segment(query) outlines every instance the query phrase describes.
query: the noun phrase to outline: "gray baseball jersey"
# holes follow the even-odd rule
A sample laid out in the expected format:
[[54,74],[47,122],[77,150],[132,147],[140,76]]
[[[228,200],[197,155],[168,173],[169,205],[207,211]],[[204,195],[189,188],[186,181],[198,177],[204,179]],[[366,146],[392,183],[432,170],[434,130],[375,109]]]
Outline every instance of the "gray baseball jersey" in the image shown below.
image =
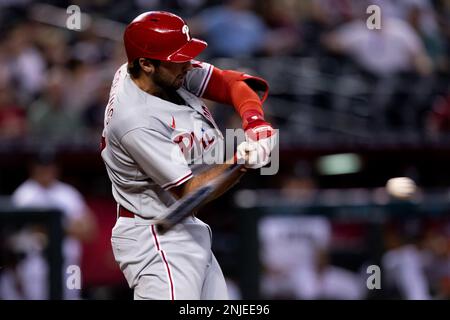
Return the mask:
[[159,217],[174,200],[168,189],[181,184],[190,179],[194,173],[202,168],[201,162],[212,152],[216,152],[223,142],[223,137],[216,125],[209,111],[200,98],[204,91],[212,71],[212,65],[201,63],[188,73],[183,87],[176,92],[186,101],[186,105],[178,105],[151,95],[138,88],[127,73],[126,64],[120,67],[115,76],[108,105],[105,112],[105,126],[103,135],[106,141],[106,148],[103,149],[102,154],[112,184],[113,196],[118,203],[127,209],[145,218]]
[[209,226],[194,217],[187,219],[180,225],[162,236],[157,233],[154,224],[155,220],[165,214],[168,207],[176,200],[168,190],[187,181],[198,171],[203,169],[204,159],[222,158],[223,137],[206,106],[200,98],[204,92],[211,76],[213,67],[208,64],[195,62],[192,70],[188,72],[183,85],[177,92],[184,101],[186,105],[178,105],[149,94],[141,90],[132,80],[127,71],[127,65],[122,65],[116,73],[112,85],[109,101],[105,111],[104,141],[102,155],[112,186],[112,193],[117,203],[135,214],[136,218],[119,217],[113,229],[111,241],[114,255],[130,286],[134,289],[135,299],[227,299],[227,293],[223,274],[211,250],[211,232]]

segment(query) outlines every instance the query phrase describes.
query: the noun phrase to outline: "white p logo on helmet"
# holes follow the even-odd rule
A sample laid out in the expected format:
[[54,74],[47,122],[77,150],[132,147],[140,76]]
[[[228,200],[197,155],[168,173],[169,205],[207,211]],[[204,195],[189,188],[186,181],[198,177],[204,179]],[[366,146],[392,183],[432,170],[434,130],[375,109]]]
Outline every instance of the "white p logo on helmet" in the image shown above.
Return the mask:
[[186,25],[184,25],[182,29],[182,33],[186,35],[187,39],[187,41],[190,41],[191,39],[189,32],[189,27]]

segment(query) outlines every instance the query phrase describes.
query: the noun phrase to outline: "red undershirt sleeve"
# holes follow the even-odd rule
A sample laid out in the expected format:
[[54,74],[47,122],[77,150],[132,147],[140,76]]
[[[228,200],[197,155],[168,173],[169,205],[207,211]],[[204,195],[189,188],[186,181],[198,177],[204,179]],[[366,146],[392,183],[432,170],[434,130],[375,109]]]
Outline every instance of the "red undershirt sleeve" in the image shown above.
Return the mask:
[[[232,105],[243,120],[249,114],[257,114],[263,117],[264,113],[262,108],[262,104],[266,98],[268,93],[268,86],[266,81],[260,78],[251,76],[243,73],[229,70],[224,70],[214,67],[212,74],[205,91],[203,97],[220,103]],[[262,98],[258,95],[258,90],[263,92]]]

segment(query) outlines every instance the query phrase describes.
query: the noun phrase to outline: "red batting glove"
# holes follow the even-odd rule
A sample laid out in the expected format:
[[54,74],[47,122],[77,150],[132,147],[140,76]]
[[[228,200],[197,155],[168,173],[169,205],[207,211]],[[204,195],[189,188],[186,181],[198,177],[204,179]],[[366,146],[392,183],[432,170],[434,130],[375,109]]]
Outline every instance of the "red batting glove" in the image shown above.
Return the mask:
[[256,141],[263,139],[269,138],[275,134],[275,131],[271,125],[271,124],[265,121],[262,115],[254,111],[249,111],[244,113],[242,119],[243,117],[243,128],[245,132],[246,137],[251,140]]
[[270,162],[271,157],[271,153],[277,143],[277,137],[275,129],[273,128],[271,124],[265,121],[263,115],[255,111],[248,111],[243,114],[243,127],[245,131],[245,135],[246,139],[245,143],[240,145],[241,149],[241,155],[248,151],[248,159],[246,162],[246,167],[253,169],[261,168]]

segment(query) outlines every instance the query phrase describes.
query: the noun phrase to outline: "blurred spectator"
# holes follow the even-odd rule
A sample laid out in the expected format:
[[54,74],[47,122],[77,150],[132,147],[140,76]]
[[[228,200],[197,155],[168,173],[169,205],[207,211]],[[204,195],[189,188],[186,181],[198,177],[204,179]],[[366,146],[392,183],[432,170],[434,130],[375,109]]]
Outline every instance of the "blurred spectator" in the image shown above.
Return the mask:
[[24,23],[18,25],[9,32],[5,41],[4,49],[7,57],[7,65],[10,71],[11,78],[9,80],[10,83],[16,85],[19,101],[26,103],[31,101],[41,90],[46,80],[46,67],[45,62],[40,53],[35,46],[32,40],[33,30],[33,25],[30,23]]
[[8,86],[2,87],[0,85],[0,139],[7,139],[24,138],[27,133],[27,124],[26,115],[24,109],[16,103],[14,96],[14,92],[13,88]]
[[262,19],[253,11],[254,5],[254,0],[224,0],[224,4],[204,9],[189,22],[192,29],[192,33],[203,36],[209,45],[208,50],[209,55],[221,57],[246,57],[251,56],[263,50],[266,38],[267,27]]
[[94,66],[96,64],[100,63],[105,57],[105,49],[103,43],[97,35],[93,32],[95,31],[91,28],[84,31],[79,35],[77,40],[72,47],[70,52],[72,58],[83,62],[88,65]]
[[447,217],[447,221],[440,219],[436,219],[424,232],[423,246],[425,250],[428,250],[429,254],[429,262],[426,269],[426,275],[429,280],[430,288],[431,293],[434,299],[450,299],[450,222]]
[[68,63],[68,73],[64,75],[65,79],[61,81],[64,85],[65,108],[80,115],[91,102],[101,83],[102,77],[101,68],[96,65],[92,65],[78,59],[71,59]]
[[[153,5],[153,7],[169,11],[176,13],[178,13],[182,16],[186,17],[190,17],[194,15],[200,11],[207,6],[211,6],[213,4],[219,1],[197,0],[168,0],[164,1],[164,6],[161,4],[157,5]],[[150,2],[160,2],[162,1],[150,0],[137,0],[138,3],[143,2],[141,3]],[[148,11],[149,6],[143,7],[142,5],[143,11]]]
[[428,133],[431,137],[435,138],[439,138],[444,135],[450,133],[450,88],[449,93],[445,96],[440,96],[436,98],[433,104],[431,109],[427,115],[427,127]]
[[8,56],[6,50],[7,52],[5,45],[0,40],[0,88],[3,88],[10,84],[10,79],[12,78],[11,71],[7,64],[8,62]]
[[415,220],[401,221],[394,225],[386,225],[385,241],[387,249],[382,258],[382,267],[385,285],[385,289],[389,294],[391,298],[411,300],[427,300],[431,299],[429,283],[425,273],[426,266],[428,262],[428,252],[423,250],[420,246],[420,240],[422,229],[421,221]]
[[375,75],[382,76],[387,76],[404,72],[414,72],[424,75],[428,75],[432,72],[430,60],[417,33],[410,25],[399,19],[391,17],[383,17],[381,29],[370,30],[366,25],[366,22],[360,19],[344,24],[336,30],[324,36],[323,41],[326,47],[330,50],[348,55],[365,70]]
[[[112,51],[113,52],[112,54],[111,61],[108,63],[111,63],[112,66],[117,66],[117,67],[124,63],[127,60],[125,51],[124,46],[120,43],[116,43],[113,48]],[[113,68],[110,68],[114,70],[117,68],[111,67]],[[109,70],[110,70],[109,68],[105,68]]]
[[94,99],[88,106],[82,115],[82,119],[87,133],[93,139],[99,139],[102,133],[104,125],[104,119],[105,107],[108,101],[110,89],[111,86],[109,81],[105,81],[98,90],[95,94]]
[[343,23],[349,22],[355,18],[360,16],[361,12],[365,12],[367,5],[365,1],[339,0],[311,0],[310,3],[312,16],[315,21],[322,25],[324,29],[332,28],[333,27],[338,26]]
[[327,32],[346,22],[350,21],[360,13],[365,11],[364,5],[364,1],[338,0],[308,0],[300,1],[295,1],[300,8],[300,12],[299,16],[301,17],[303,46],[302,51],[309,56],[320,55],[322,52],[320,42],[321,35],[325,32]]
[[376,0],[372,3],[381,6],[384,17],[385,16],[392,16],[403,20],[413,27],[421,39],[428,54],[434,63],[435,67],[439,69],[443,69],[445,62],[445,45],[443,35],[440,30],[438,22],[438,14],[436,11],[434,1],[426,0],[400,0],[396,1]]
[[64,98],[64,75],[60,72],[53,71],[49,78],[44,91],[41,97],[30,105],[28,112],[28,120],[34,137],[57,140],[72,137],[81,127],[80,121],[76,112],[67,108],[67,104]]
[[408,10],[402,11],[408,13],[407,20],[416,31],[421,38],[427,53],[433,62],[435,69],[444,70],[448,57],[446,58],[444,38],[443,38],[437,23],[437,15],[429,0],[405,0],[408,4]]
[[409,23],[418,30],[421,30],[426,33],[430,33],[435,32],[437,28],[436,19],[436,13],[434,7],[433,1],[427,0],[398,0],[394,1],[384,0],[372,0],[371,4],[377,5],[381,8],[383,17],[393,17],[404,20],[404,21]]
[[386,289],[391,292],[391,297],[412,300],[449,299],[448,282],[450,274],[450,225],[448,219],[436,219],[427,221],[422,218],[394,221],[387,225],[385,235],[386,251],[382,260]]
[[69,37],[68,33],[56,28],[42,25],[38,25],[35,29],[35,39],[36,45],[40,48],[43,59],[45,59],[48,69],[64,67],[68,62],[71,56],[69,44]]
[[[75,289],[70,289],[65,285],[68,274],[66,270],[70,265],[80,266],[81,250],[81,242],[91,240],[95,233],[96,225],[93,213],[87,206],[81,194],[71,186],[58,180],[59,170],[52,155],[48,153],[41,153],[32,165],[30,178],[18,187],[12,196],[13,203],[18,207],[53,209],[59,209],[63,215],[63,227],[66,233],[63,245],[63,268],[62,273],[65,277],[63,281],[63,293],[64,299],[79,299],[81,290]],[[19,237],[24,244],[16,243],[26,254],[25,258],[16,266],[17,270],[11,270],[12,273],[4,273],[0,279],[0,287],[3,291],[0,295],[4,297],[14,297],[18,299],[48,299],[49,290],[47,277],[48,269],[43,256],[44,246],[37,241],[27,250],[27,245],[37,233],[26,232]],[[29,281],[30,272],[34,273],[32,287],[24,282]],[[22,291],[17,290],[17,286],[12,286],[13,282],[21,284]],[[16,280],[9,278],[7,274],[16,274]],[[27,292],[28,287],[33,292]]]
[[46,299],[43,295],[43,283],[42,279],[46,279],[48,272],[48,266],[42,256],[46,241],[46,236],[39,227],[33,226],[27,226],[16,232],[2,235],[3,246],[2,251],[2,269],[0,275],[0,300],[37,300]]
[[[304,216],[291,217],[287,216],[267,216],[262,219],[259,225],[259,233],[262,246],[260,252],[264,269],[262,280],[262,286],[263,294],[268,298],[303,299],[363,299],[365,295],[364,279],[357,274],[339,267],[331,265],[329,259],[329,252],[332,234],[330,221],[324,216]],[[295,169],[296,174],[287,175],[281,184],[281,194],[285,201],[293,200],[300,201],[313,201],[318,190],[314,181],[311,177],[311,172],[306,163],[300,162]]]
[[262,3],[262,14],[266,23],[270,29],[267,32],[263,53],[269,55],[285,55],[300,53],[302,43],[301,42],[302,33],[303,31],[301,27],[301,18],[304,13],[302,11],[302,2],[289,0],[269,0]]
[[298,216],[294,217],[267,217],[263,218],[259,227],[262,246],[261,251],[264,270],[262,277],[262,288],[265,298],[298,299],[363,299],[365,294],[364,279],[357,274],[339,267],[328,264],[328,255],[331,233],[331,224],[325,217],[317,216]]

